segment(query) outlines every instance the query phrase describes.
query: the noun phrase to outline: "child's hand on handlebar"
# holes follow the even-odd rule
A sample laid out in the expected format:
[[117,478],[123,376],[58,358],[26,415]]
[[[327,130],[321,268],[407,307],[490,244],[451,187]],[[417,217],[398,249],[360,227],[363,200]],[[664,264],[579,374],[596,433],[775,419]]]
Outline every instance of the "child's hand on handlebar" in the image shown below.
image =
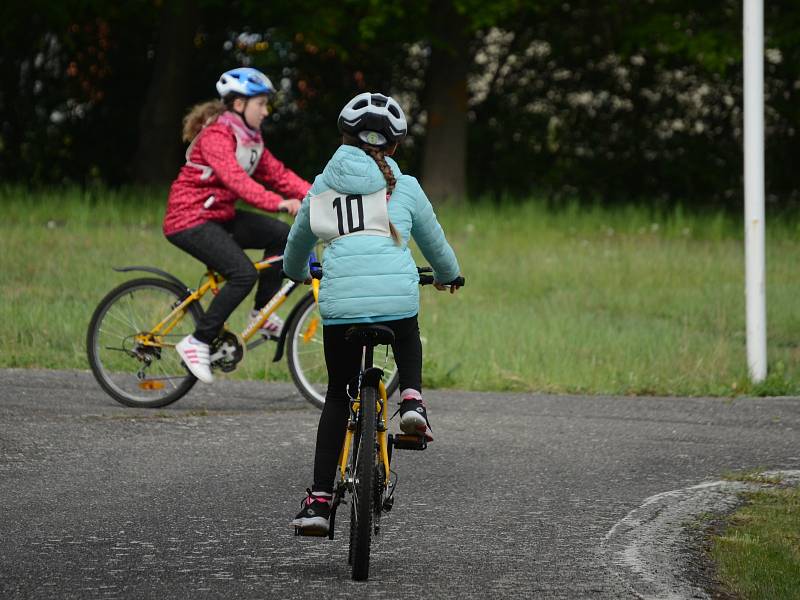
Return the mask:
[[287,212],[293,216],[295,216],[299,210],[301,205],[301,200],[295,199],[287,199],[280,202],[278,206],[278,212]]
[[437,290],[442,291],[449,290],[452,295],[462,286],[457,282],[463,282],[462,276],[459,276],[455,281],[448,284],[444,284],[434,281],[433,285]]

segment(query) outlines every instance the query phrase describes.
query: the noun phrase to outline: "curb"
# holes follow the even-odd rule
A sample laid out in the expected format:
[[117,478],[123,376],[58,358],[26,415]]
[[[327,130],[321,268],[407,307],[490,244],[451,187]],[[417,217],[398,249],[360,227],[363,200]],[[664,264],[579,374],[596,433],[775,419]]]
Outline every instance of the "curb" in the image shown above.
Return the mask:
[[[697,558],[689,549],[693,544],[693,538],[687,525],[702,515],[726,513],[736,508],[739,503],[738,493],[773,487],[768,484],[720,480],[665,492],[651,496],[614,525],[604,537],[600,549],[605,558],[607,567],[641,600],[663,600],[710,599],[709,594],[688,577]],[[775,470],[758,473],[766,477],[779,477],[786,483],[797,485],[800,481],[800,470]]]

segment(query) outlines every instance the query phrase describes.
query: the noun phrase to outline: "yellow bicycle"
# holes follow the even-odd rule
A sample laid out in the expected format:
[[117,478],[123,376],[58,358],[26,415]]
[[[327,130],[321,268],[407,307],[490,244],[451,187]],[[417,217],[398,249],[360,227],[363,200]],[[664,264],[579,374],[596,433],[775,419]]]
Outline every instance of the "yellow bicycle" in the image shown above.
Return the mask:
[[[374,348],[383,345],[390,346],[394,340],[394,332],[386,325],[375,324],[371,325],[355,325],[347,330],[344,338],[362,348],[362,358],[355,393],[351,395],[349,416],[345,437],[339,458],[328,529],[327,537],[334,540],[336,512],[340,505],[347,502],[345,497],[350,494],[350,537],[348,562],[351,566],[353,580],[368,580],[372,539],[381,532],[381,516],[393,507],[395,490],[398,479],[397,473],[391,469],[392,449],[424,450],[428,446],[424,436],[388,433],[388,398],[391,394],[382,381],[387,373],[373,365]],[[429,267],[419,268],[421,285],[434,283],[433,276],[423,274],[431,271]],[[320,535],[317,531],[295,528],[295,535]],[[448,285],[464,286],[464,277],[459,277]]]
[[[196,378],[186,369],[174,348],[178,341],[194,331],[203,311],[201,301],[208,293],[217,294],[225,279],[210,268],[204,275],[197,289],[191,289],[175,276],[163,270],[147,266],[115,268],[119,272],[145,272],[156,276],[130,280],[112,289],[99,303],[92,316],[87,333],[87,356],[92,371],[100,386],[118,402],[131,407],[163,407],[183,397],[196,384]],[[267,339],[260,331],[262,325],[287,299],[300,284],[288,280],[238,335],[226,327],[211,345],[211,369],[231,373],[244,358],[246,352],[268,341],[277,343],[273,362],[280,361],[285,351],[290,374],[299,391],[312,404],[321,408],[324,404],[327,379],[322,340],[322,329],[317,302],[319,281],[314,278],[312,288],[290,311],[279,337]],[[400,382],[390,347],[386,349],[387,389],[390,396]],[[279,268],[283,256],[273,256],[253,263],[256,269]],[[316,268],[316,257],[311,255],[312,268]]]

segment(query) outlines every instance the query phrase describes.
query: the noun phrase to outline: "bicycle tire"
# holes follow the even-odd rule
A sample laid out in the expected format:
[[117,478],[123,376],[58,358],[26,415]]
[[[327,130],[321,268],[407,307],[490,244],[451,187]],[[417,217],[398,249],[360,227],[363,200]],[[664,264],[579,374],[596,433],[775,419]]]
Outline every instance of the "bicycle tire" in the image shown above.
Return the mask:
[[351,536],[352,580],[363,581],[368,579],[369,571],[371,541],[373,536],[374,485],[377,448],[376,429],[376,413],[377,391],[373,386],[366,386],[361,389],[360,400],[360,440],[355,455],[355,475],[354,479],[351,515]]
[[[86,338],[87,356],[92,373],[102,389],[118,402],[129,407],[156,408],[168,405],[183,397],[196,383],[196,378],[188,372],[171,346],[163,346],[168,352],[162,356],[161,347],[146,348],[140,357],[134,356],[134,336],[159,322],[186,293],[180,286],[166,280],[154,278],[142,278],[128,281],[111,290],[99,303],[90,320]],[[194,330],[203,312],[199,304],[195,301],[187,307],[186,317],[180,322],[186,324],[170,336],[170,341],[176,341]],[[154,366],[160,371],[161,375],[142,379],[138,375]],[[105,346],[112,341],[119,343],[120,347]],[[142,292],[136,305],[136,292]],[[150,361],[145,367],[144,354]]]
[[[287,363],[290,374],[295,385],[303,397],[314,406],[321,409],[324,405],[327,386],[327,371],[325,362],[321,319],[313,293],[310,292],[300,300],[298,309],[287,331]],[[399,374],[392,354],[384,370],[385,374],[387,398],[399,387]]]
[[[350,502],[350,523],[349,534],[348,557],[348,565],[353,565],[355,546],[355,540],[356,528],[352,525],[356,522],[355,507],[354,502]],[[357,456],[359,444],[361,439],[360,434],[361,431],[360,422],[356,424],[356,429],[354,433],[352,451],[352,457]],[[353,458],[351,462],[351,472],[355,474],[355,458]]]

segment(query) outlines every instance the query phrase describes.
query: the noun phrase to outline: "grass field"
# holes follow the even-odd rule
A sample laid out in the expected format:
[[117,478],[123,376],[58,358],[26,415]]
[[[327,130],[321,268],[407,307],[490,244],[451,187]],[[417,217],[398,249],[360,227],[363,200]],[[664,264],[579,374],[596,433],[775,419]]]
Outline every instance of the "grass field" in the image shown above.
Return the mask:
[[[536,200],[523,204],[479,203],[438,209],[440,219],[457,254],[468,283],[455,297],[427,288],[422,291],[421,321],[425,346],[425,385],[481,390],[519,390],[605,394],[710,395],[800,394],[800,220],[767,218],[767,277],[769,378],[757,387],[747,383],[745,350],[744,257],[741,221],[721,214],[690,215],[678,209],[663,215],[643,208],[589,209],[572,205],[555,211]],[[197,283],[203,267],[165,241],[160,228],[165,192],[62,191],[30,194],[15,188],[0,190],[4,218],[0,224],[0,265],[6,278],[0,308],[3,367],[87,368],[84,346],[86,326],[96,304],[107,291],[127,278],[110,270],[113,265],[155,265],[172,272],[192,286]],[[233,376],[283,381],[288,375],[283,364],[271,364],[268,353],[255,351]]]
[[744,600],[756,599],[785,600],[800,598],[800,491],[796,488],[778,488],[745,495],[746,505],[728,517],[724,532],[712,539],[712,555],[718,567],[720,577],[726,588]]

